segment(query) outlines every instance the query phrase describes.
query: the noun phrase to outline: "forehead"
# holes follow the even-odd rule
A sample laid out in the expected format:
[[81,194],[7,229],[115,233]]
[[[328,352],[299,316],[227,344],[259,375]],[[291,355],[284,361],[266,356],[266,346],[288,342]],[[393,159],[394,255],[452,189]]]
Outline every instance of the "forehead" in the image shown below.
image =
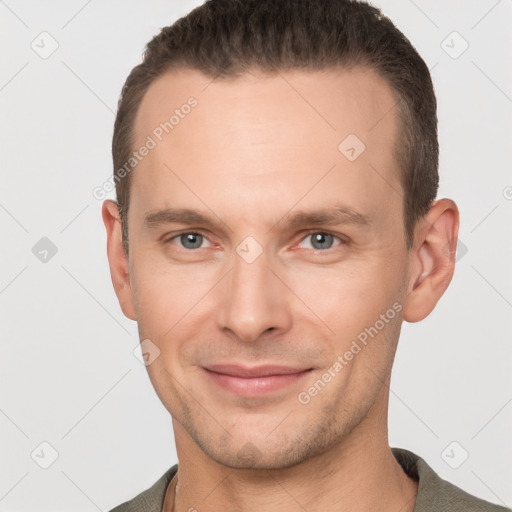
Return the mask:
[[[320,71],[307,71],[295,70],[266,74],[259,71],[249,72],[237,77],[220,78],[207,76],[196,70],[184,68],[170,71],[155,80],[146,93],[139,107],[134,126],[134,132],[137,140],[150,133],[163,122],[168,121],[174,112],[184,106],[191,97],[195,98],[200,108],[195,110],[193,118],[202,117],[195,124],[194,128],[201,128],[199,121],[203,122],[203,135],[213,128],[227,128],[229,123],[232,127],[231,132],[225,131],[225,135],[237,136],[238,123],[276,124],[280,121],[281,126],[301,116],[303,131],[296,125],[294,132],[306,132],[309,136],[313,130],[318,130],[329,140],[336,140],[348,130],[355,132],[363,140],[370,143],[385,132],[392,139],[396,122],[397,100],[388,83],[378,73],[367,67],[359,66],[351,69],[333,68]],[[282,130],[282,140],[289,142],[287,132]]]
[[178,176],[193,184],[197,196],[210,198],[223,197],[224,202],[234,199],[229,190],[246,195],[245,204],[251,201],[260,202],[273,193],[282,199],[289,192],[289,200],[296,198],[334,166],[336,170],[321,182],[323,189],[344,186],[359,202],[358,208],[375,200],[375,194],[385,197],[401,188],[394,150],[399,147],[397,101],[387,82],[371,69],[359,67],[352,69],[333,69],[321,71],[286,71],[271,75],[255,72],[228,79],[211,78],[195,70],[183,69],[168,72],[152,84],[141,102],[134,125],[135,149],[145,144],[149,137],[155,144],[134,172],[132,186],[154,199],[150,207],[165,206],[152,204],[159,201],[166,203],[177,198],[178,187],[171,187],[169,168],[173,170],[174,180]]

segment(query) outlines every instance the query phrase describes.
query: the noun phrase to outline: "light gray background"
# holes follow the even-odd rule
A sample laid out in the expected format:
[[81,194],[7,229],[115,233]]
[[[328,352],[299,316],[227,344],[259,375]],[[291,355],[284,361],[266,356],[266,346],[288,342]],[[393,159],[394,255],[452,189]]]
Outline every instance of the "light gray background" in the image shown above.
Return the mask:
[[[138,342],[136,325],[123,317],[111,286],[100,214],[101,202],[94,199],[91,192],[112,174],[110,150],[115,108],[122,84],[131,68],[139,62],[143,46],[158,30],[186,12],[200,1],[26,1],[0,0],[1,183],[0,215],[3,246],[0,270],[0,298],[2,310],[1,402],[0,411],[2,476],[0,483],[0,511],[105,511],[152,485],[176,459],[170,418],[151,387],[146,370],[132,353]],[[391,387],[390,420],[390,445],[408,448],[422,455],[440,475],[476,495],[497,503],[512,505],[512,418],[511,269],[510,218],[512,206],[511,148],[512,90],[511,0],[452,1],[376,1],[413,42],[431,68],[439,102],[441,158],[441,195],[456,199],[462,214],[459,260],[453,283],[433,314],[420,324],[404,325]],[[48,237],[59,251],[42,263],[31,250],[42,237]],[[47,30],[60,46],[47,60],[30,47],[48,50],[52,43],[42,32]],[[59,453],[56,461],[46,470],[38,465],[51,462],[52,449],[43,440]],[[470,46],[459,58],[452,58],[463,49],[464,39]],[[457,469],[449,467],[460,463],[467,451],[470,457]]]

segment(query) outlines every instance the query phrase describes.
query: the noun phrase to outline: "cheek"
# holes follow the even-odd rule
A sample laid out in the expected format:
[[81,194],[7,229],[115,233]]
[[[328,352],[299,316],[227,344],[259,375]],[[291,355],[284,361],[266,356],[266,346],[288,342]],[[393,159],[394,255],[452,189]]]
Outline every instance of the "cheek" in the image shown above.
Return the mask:
[[401,271],[389,263],[376,258],[375,260],[348,261],[336,268],[326,269],[310,267],[307,271],[303,269],[290,276],[291,287],[307,309],[322,322],[330,332],[330,336],[340,341],[353,339],[360,332],[372,325],[396,303],[402,301],[402,282]]
[[189,317],[193,317],[201,312],[201,306],[215,282],[215,277],[213,269],[203,269],[193,266],[166,265],[158,258],[141,255],[141,257],[135,257],[131,271],[132,279],[132,288],[135,300],[137,316],[137,321],[144,329],[146,334],[160,338],[164,337],[177,328]]

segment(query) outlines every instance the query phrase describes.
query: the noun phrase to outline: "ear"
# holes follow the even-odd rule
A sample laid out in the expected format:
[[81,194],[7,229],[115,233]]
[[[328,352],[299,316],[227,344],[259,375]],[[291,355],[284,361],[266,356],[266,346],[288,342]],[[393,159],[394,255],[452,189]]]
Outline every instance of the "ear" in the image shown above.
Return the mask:
[[103,203],[102,210],[102,215],[107,234],[107,250],[112,282],[122,310],[125,315],[132,320],[136,320],[134,304],[129,274],[128,259],[123,249],[122,238],[122,226],[118,206],[113,200],[107,200]]
[[410,251],[410,267],[408,287],[409,291],[404,306],[403,318],[409,322],[416,322],[422,320],[430,314],[450,283],[454,272],[458,230],[459,226],[459,213],[456,204],[447,198],[436,201],[423,219],[419,222],[415,231],[415,239],[413,247]]

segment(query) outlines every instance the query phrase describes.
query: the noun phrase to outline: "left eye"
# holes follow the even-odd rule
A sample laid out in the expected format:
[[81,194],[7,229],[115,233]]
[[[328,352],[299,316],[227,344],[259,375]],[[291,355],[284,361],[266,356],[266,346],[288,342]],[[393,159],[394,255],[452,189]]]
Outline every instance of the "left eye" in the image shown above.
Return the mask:
[[302,240],[300,245],[310,240],[310,242],[306,244],[306,248],[317,250],[324,250],[329,249],[333,247],[335,241],[341,242],[341,239],[329,233],[319,232],[315,232],[309,234]]
[[182,247],[186,249],[198,249],[202,247],[203,243],[207,242],[207,238],[198,233],[190,232],[186,232],[188,233],[183,233],[176,236],[171,239],[171,241],[177,240]]

